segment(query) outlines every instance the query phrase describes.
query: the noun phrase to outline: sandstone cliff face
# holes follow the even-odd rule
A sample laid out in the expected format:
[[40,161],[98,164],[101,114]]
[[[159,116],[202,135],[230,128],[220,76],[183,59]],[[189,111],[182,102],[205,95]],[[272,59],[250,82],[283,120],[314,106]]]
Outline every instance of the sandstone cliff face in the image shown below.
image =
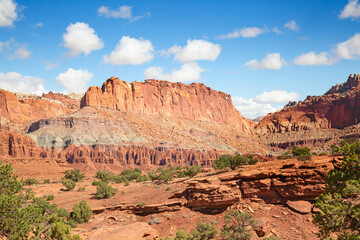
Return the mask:
[[235,126],[246,132],[252,131],[249,124],[233,106],[230,95],[217,91],[211,89],[200,83],[195,83],[188,85],[181,83],[173,83],[165,81],[149,80],[145,80],[145,82],[135,82],[129,83],[124,81],[120,81],[118,78],[112,77],[105,82],[101,88],[97,87],[90,87],[81,100],[81,107],[89,106],[106,108],[123,111],[170,117],[178,117],[187,119],[193,121],[208,121]]
[[18,124],[24,127],[27,123],[43,118],[55,117],[61,115],[68,114],[74,111],[69,109],[65,106],[59,103],[52,102],[42,99],[24,99],[18,100],[15,94],[4,90],[0,89],[0,116],[10,121],[11,124]]
[[327,129],[334,128],[341,129],[356,124],[360,123],[360,79],[358,74],[353,75],[350,75],[346,83],[334,86],[325,95],[314,97],[308,96],[305,100],[294,105],[272,114],[269,114],[260,121],[256,128],[259,133],[281,133],[295,131],[318,129]]

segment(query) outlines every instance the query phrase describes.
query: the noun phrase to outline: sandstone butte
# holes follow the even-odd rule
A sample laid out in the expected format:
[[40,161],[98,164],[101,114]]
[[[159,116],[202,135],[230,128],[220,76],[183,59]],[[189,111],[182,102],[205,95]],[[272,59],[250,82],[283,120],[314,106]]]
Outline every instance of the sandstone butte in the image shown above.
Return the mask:
[[131,167],[139,167],[143,169],[156,168],[160,165],[171,164],[176,165],[195,164],[210,166],[222,153],[233,153],[237,151],[249,153],[255,152],[265,154],[265,147],[253,132],[251,122],[243,117],[233,106],[230,95],[210,89],[203,84],[195,83],[189,85],[164,81],[150,80],[139,82],[128,83],[113,77],[105,81],[102,87],[90,87],[80,101],[79,96],[58,94],[51,92],[40,96],[21,94],[14,94],[1,89],[0,112],[1,144],[3,148],[0,155],[4,159],[39,159],[45,159],[57,162],[68,163],[83,170],[110,169],[116,170]]
[[166,81],[161,81],[149,79],[144,82],[135,82],[129,83],[113,77],[105,81],[102,87],[90,87],[81,100],[81,107],[90,106],[107,108],[122,111],[126,111],[171,117],[179,117],[194,121],[198,120],[216,122],[222,124],[229,124],[239,128],[246,132],[251,132],[250,125],[240,113],[234,108],[230,95],[222,92],[213,90],[201,83],[193,83],[189,85],[181,83],[174,83]]

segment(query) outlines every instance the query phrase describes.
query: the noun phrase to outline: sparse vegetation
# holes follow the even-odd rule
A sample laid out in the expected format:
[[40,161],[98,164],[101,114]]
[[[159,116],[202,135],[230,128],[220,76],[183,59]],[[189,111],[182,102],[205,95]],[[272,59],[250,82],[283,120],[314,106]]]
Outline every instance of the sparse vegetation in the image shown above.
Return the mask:
[[290,152],[288,151],[287,151],[283,153],[276,158],[281,159],[288,159],[292,158],[292,156]]
[[44,179],[43,184],[50,184],[50,179]]
[[39,181],[33,178],[27,178],[29,179],[22,180],[22,184],[26,186],[35,185],[35,184],[39,184]]
[[239,167],[243,165],[247,165],[248,164],[252,165],[257,163],[259,161],[252,155],[247,156],[237,155],[222,155],[219,159],[215,160],[213,167],[216,169],[226,169],[231,168],[229,169],[234,170]]
[[84,187],[80,187],[76,190],[82,192],[86,190],[86,188]]
[[81,173],[79,169],[75,169],[73,170],[67,170],[65,171],[65,175],[63,179],[67,179],[71,180],[75,182],[78,182],[81,181],[84,177],[85,179],[85,175]]
[[96,189],[97,189],[96,194],[97,197],[101,199],[106,198],[110,198],[114,196],[117,193],[118,189],[110,186],[105,182],[100,182]]
[[141,206],[141,207],[146,205],[146,202],[142,201],[143,202],[139,202],[138,205]]
[[62,184],[67,188],[65,189],[69,191],[74,189],[76,185],[76,182],[70,179],[62,179],[61,183],[62,181]]
[[310,148],[306,146],[307,147],[304,147],[294,146],[291,152],[293,156],[297,158],[298,160],[302,161],[311,160],[311,157]]
[[82,239],[77,235],[71,237],[71,227],[68,222],[69,214],[65,209],[58,209],[56,204],[51,204],[43,198],[35,198],[33,193],[22,187],[21,182],[17,180],[17,176],[13,175],[13,170],[10,164],[3,165],[0,161],[0,235],[8,239],[27,239],[31,236],[32,239],[56,239],[77,240]]
[[87,202],[84,200],[83,200],[80,202],[75,204],[72,210],[73,210],[72,217],[77,223],[81,223],[88,222],[92,215],[93,214],[91,209]]
[[50,194],[46,196],[46,200],[51,201],[49,200],[54,200],[54,194]]
[[221,235],[227,240],[239,239],[240,240],[247,240],[251,239],[252,234],[250,232],[249,227],[256,227],[256,222],[252,215],[249,214],[244,212],[231,210],[231,211],[224,216],[225,222],[225,223],[221,232]]
[[360,142],[356,141],[343,141],[338,145],[333,147],[337,152],[342,154],[343,156],[340,163],[332,170],[327,174],[326,182],[325,193],[320,195],[316,200],[315,206],[320,209],[319,213],[314,215],[314,222],[319,228],[319,237],[322,239],[326,239],[336,237],[336,239],[352,239],[356,240],[360,239],[360,154]]

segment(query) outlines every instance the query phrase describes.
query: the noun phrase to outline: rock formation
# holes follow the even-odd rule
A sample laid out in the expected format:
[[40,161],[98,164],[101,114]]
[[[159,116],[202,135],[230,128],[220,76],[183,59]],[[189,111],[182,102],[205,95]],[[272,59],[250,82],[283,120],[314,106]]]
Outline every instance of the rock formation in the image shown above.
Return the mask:
[[11,124],[24,126],[28,123],[43,118],[55,117],[60,115],[72,113],[73,111],[60,103],[48,101],[49,100],[30,98],[24,98],[19,100],[16,95],[10,92],[0,89],[0,116],[10,121]]
[[232,104],[230,95],[225,93],[213,90],[200,83],[195,83],[188,85],[181,83],[175,83],[164,81],[153,80],[151,79],[144,82],[134,82],[130,83],[121,81],[117,78],[113,77],[105,81],[102,87],[90,87],[81,100],[81,107],[89,106],[107,108],[121,111],[125,111],[170,117],[178,117],[187,119],[193,121],[208,121],[235,126],[246,132],[250,132],[250,126],[235,108]]
[[283,109],[275,113],[269,114],[260,121],[256,128],[261,133],[278,133],[316,129],[342,128],[357,124],[360,122],[360,79],[358,74],[350,75],[346,83],[334,86],[324,95],[315,97],[309,96],[303,101]]

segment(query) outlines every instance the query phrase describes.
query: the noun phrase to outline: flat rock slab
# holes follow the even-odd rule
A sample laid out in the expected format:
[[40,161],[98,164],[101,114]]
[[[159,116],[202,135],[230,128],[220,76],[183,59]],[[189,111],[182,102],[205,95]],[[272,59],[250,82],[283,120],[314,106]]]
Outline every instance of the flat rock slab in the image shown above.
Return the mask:
[[306,201],[305,201],[299,200],[301,201],[287,201],[286,203],[289,208],[299,213],[304,214],[310,213],[312,209],[312,204],[310,202]]
[[91,240],[96,240],[100,239],[105,240],[147,240],[154,239],[158,236],[157,231],[146,223],[144,222],[138,222],[136,223],[135,223],[123,226],[115,226],[104,228],[100,228],[95,231],[90,235],[88,239]]

